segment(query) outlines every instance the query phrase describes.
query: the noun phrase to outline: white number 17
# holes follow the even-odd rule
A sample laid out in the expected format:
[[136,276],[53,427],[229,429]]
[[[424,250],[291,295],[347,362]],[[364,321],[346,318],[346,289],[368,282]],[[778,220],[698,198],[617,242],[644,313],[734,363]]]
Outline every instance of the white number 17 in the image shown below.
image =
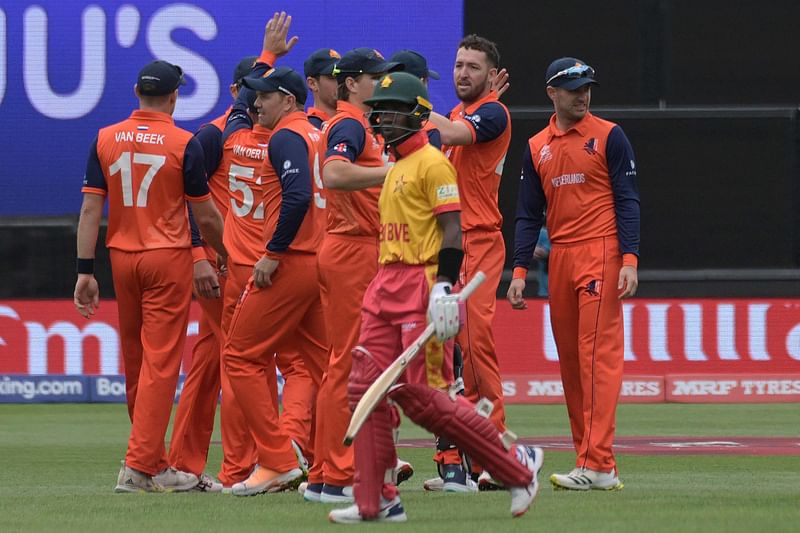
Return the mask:
[[133,197],[133,190],[132,167],[130,163],[148,165],[149,167],[142,180],[136,199],[136,207],[146,207],[148,194],[150,186],[158,170],[165,164],[166,156],[140,153],[134,153],[131,161],[131,152],[123,152],[118,160],[113,163],[109,168],[109,174],[114,175],[121,171],[121,181],[123,197],[123,206],[130,207],[134,206]]

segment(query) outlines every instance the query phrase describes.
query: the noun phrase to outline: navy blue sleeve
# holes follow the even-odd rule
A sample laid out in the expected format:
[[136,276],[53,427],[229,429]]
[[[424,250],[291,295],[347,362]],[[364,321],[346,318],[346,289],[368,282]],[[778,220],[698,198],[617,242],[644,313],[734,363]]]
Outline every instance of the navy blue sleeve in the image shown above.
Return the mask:
[[614,197],[618,239],[621,253],[630,253],[639,255],[640,235],[640,200],[637,182],[637,174],[634,154],[631,146],[621,127],[615,126],[608,135],[606,150],[606,156],[611,184]]
[[107,186],[106,179],[101,166],[97,152],[97,138],[96,136],[92,143],[88,157],[86,169],[83,181],[83,186],[90,187],[107,191]]
[[191,202],[186,202],[187,206],[187,210],[190,228],[191,240],[191,245],[193,248],[198,247],[202,247],[204,244],[199,228],[194,218],[193,213],[191,206]]
[[442,144],[441,138],[441,134],[439,129],[434,128],[434,129],[427,130],[428,140],[431,145],[440,150],[441,150]]
[[224,130],[221,136],[221,141],[223,146],[229,137],[236,131],[243,129],[251,129],[253,126],[253,121],[248,112],[250,101],[254,100],[254,92],[246,87],[242,86],[228,116]]
[[208,180],[204,165],[204,158],[203,149],[196,138],[192,137],[187,144],[185,150],[183,160],[183,174],[184,190],[186,195],[192,197],[201,197],[209,194]]
[[278,253],[285,251],[293,241],[309,208],[312,196],[312,178],[308,160],[308,147],[304,139],[295,132],[285,129],[281,129],[271,137],[268,148],[268,154],[270,163],[278,176],[282,187],[280,212],[275,231],[266,248],[270,251]]
[[222,133],[214,124],[206,124],[195,133],[195,137],[201,145],[203,151],[205,172],[207,176],[212,176],[217,170],[222,159],[223,151]]
[[546,200],[540,178],[533,166],[530,145],[526,145],[526,149],[523,157],[521,179],[518,194],[517,211],[515,221],[515,234],[513,266],[529,269],[533,258],[533,254],[544,219],[544,210],[546,206]]
[[508,126],[508,117],[502,105],[497,102],[487,102],[479,107],[475,112],[469,115],[465,115],[464,118],[471,126],[475,132],[476,139],[475,143],[482,143],[491,141],[497,138],[505,131]]
[[321,117],[317,116],[308,116],[308,119],[311,124],[315,127],[320,130],[322,130],[323,124],[324,122]]
[[338,122],[329,130],[325,159],[334,156],[341,156],[347,158],[350,162],[354,162],[364,149],[366,140],[366,133],[363,126],[357,120],[348,118]]

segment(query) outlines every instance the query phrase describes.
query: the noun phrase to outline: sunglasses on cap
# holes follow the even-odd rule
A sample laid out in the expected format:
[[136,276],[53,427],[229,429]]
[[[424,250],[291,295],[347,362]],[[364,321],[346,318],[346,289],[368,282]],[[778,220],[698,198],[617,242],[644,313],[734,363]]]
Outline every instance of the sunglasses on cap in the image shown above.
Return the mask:
[[589,78],[594,78],[595,70],[591,67],[587,65],[578,65],[559,71],[545,82],[549,85],[553,81],[559,78],[565,77],[570,79]]

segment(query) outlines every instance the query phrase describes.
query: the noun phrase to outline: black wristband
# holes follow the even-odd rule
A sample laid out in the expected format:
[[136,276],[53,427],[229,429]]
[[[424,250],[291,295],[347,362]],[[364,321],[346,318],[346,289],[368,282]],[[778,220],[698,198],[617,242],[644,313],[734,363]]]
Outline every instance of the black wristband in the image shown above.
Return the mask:
[[88,259],[77,258],[77,274],[94,274],[94,258]]
[[461,249],[451,248],[442,248],[439,253],[438,258],[438,269],[437,276],[449,279],[452,284],[455,285],[458,279],[461,265],[464,254]]

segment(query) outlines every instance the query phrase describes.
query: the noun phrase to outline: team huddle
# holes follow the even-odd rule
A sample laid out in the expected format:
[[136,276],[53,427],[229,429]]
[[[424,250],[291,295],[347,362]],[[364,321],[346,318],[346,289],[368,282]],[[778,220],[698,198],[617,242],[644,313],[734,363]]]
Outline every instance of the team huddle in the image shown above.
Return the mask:
[[[497,192],[511,136],[511,115],[499,98],[508,86],[495,43],[473,34],[460,41],[453,70],[458,104],[446,115],[432,111],[427,80],[439,78],[419,53],[402,49],[387,60],[374,48],[356,48],[341,55],[329,47],[315,51],[304,62],[304,75],[279,64],[299,38],[287,38],[292,17],[277,12],[266,24],[260,55],[244,57],[234,70],[229,110],[193,134],[175,126],[172,117],[183,75],[179,66],[155,60],[140,71],[135,89],[140,105],[128,119],[100,130],[89,152],[79,227],[75,306],[89,318],[100,301],[93,260],[105,198],[109,203],[107,239],[118,306],[131,434],[115,488],[117,492],[203,491],[245,496],[297,489],[308,502],[352,504],[329,512],[331,522],[407,521],[397,486],[413,474],[413,467],[396,455],[400,413],[437,436],[434,457],[440,475],[423,483],[426,490],[451,492],[508,489],[513,517],[524,515],[536,497],[543,450],[519,444],[507,429],[492,324],[505,257]],[[622,129],[587,112],[594,70],[572,57],[551,63],[546,86],[556,111],[549,127],[531,139],[524,158],[518,209],[513,278],[508,295],[513,308],[525,308],[522,291],[546,208],[553,249],[550,270],[552,319],[577,457],[575,470],[549,478],[556,489],[621,489],[613,453],[614,415],[622,377],[621,299],[636,293],[639,234],[639,204],[633,153]],[[350,447],[343,442],[353,410],[382,372],[426,331],[428,323],[434,335],[365,419]],[[193,291],[202,310],[197,341],[175,417],[169,451],[164,444],[178,378]],[[204,474],[219,396],[223,459],[217,478]],[[476,275],[485,280],[464,300],[457,293]],[[277,369],[285,380],[279,404]],[[560,179],[580,172],[583,180]],[[591,157],[586,167],[576,159]]]

